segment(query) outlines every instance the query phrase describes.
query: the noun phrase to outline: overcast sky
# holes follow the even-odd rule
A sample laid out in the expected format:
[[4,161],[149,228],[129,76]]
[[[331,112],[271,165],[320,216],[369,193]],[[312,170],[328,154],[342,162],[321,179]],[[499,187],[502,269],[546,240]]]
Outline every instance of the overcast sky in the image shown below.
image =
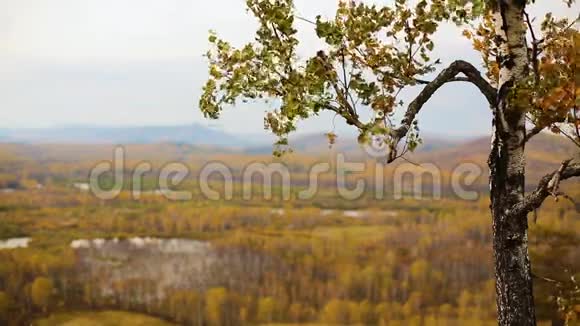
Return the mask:
[[[202,55],[208,48],[207,36],[210,29],[216,30],[220,36],[238,45],[253,39],[254,19],[245,12],[243,0],[0,0],[0,128],[37,127],[72,125],[170,125],[196,122],[234,132],[262,133],[264,111],[269,108],[262,105],[242,106],[227,110],[219,121],[206,121],[197,108],[198,95],[207,75],[207,65]],[[443,88],[427,105],[419,117],[422,131],[455,135],[479,135],[489,132],[490,115],[484,100],[471,85],[455,85]],[[460,37],[458,29],[447,26],[437,34],[436,53],[446,63],[457,57],[479,65],[478,58],[467,41]],[[297,9],[303,17],[333,16],[337,0],[296,0]],[[301,124],[303,132],[329,131],[332,127],[332,115],[324,115]],[[308,23],[298,23],[303,40],[303,53],[316,49],[317,43]],[[578,12],[578,7],[566,10],[555,0],[539,0],[534,12],[543,12],[550,7],[560,13],[571,15]],[[347,128],[337,120],[338,131]]]

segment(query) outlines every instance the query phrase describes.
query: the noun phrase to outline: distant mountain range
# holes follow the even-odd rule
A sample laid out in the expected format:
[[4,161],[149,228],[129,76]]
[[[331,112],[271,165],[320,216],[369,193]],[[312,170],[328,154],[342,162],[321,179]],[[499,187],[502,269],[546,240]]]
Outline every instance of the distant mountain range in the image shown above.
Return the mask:
[[[223,149],[231,149],[242,150],[250,154],[268,154],[272,152],[273,137],[269,137],[262,134],[235,134],[197,124],[189,125],[165,126],[119,127],[72,126],[68,127],[5,129],[0,129],[0,142],[5,143],[40,144],[158,144],[162,143],[185,144],[199,146],[221,147]],[[305,154],[314,154],[327,152],[329,148],[327,137],[322,133],[290,135],[290,145],[295,151]],[[425,143],[420,147],[420,151],[426,151],[454,146],[471,139],[461,139],[430,135],[424,135]],[[355,153],[363,153],[353,133],[338,134],[337,142],[331,148],[337,151]]]
[[0,129],[0,142],[26,143],[33,144],[45,144],[49,143],[60,144],[142,144],[165,143],[201,144],[205,145],[229,147],[235,148],[261,145],[266,143],[259,136],[247,135],[236,135],[197,124],[192,125],[170,126],[117,127],[65,127],[43,128],[9,129]]

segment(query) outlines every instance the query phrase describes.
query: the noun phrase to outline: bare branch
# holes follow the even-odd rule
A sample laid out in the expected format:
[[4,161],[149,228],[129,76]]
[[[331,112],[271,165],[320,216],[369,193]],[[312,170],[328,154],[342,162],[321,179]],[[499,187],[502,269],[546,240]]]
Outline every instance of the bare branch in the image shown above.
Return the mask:
[[[471,82],[470,78],[468,77],[464,77],[461,76],[452,78],[447,82]],[[423,85],[431,83],[432,81],[425,80],[421,79],[414,79],[414,81],[418,84],[423,84]]]
[[535,125],[532,129],[526,132],[526,137],[525,135],[524,143],[527,142],[533,137],[542,131],[542,130],[546,128],[540,125]]
[[[477,86],[493,108],[496,104],[497,90],[486,81],[475,67],[469,63],[461,60],[454,62],[447,68],[440,72],[438,76],[432,81],[426,84],[420,93],[409,105],[402,121],[402,125],[398,128],[391,131],[392,143],[391,152],[389,156],[389,163],[398,157],[396,149],[398,142],[407,135],[416,116],[425,104],[440,87],[449,82],[454,81],[463,80],[468,81]],[[458,73],[463,73],[466,77],[461,79],[457,79]]]
[[573,136],[568,134],[568,133],[558,126],[557,125],[553,125],[553,126],[557,131],[563,135],[578,147],[580,147],[580,139],[576,140]]
[[344,110],[343,110],[338,107],[332,105],[328,105],[324,107],[329,110],[334,112],[344,118],[347,123],[347,124],[352,125],[356,127],[360,130],[366,128],[365,124],[361,122],[358,118],[353,116]]
[[313,21],[304,17],[299,16],[295,16],[295,18],[296,18],[307,23],[314,25],[316,25],[316,22]]
[[580,163],[571,163],[571,160],[565,160],[561,165],[559,169],[543,177],[540,181],[535,191],[528,195],[520,202],[516,204],[509,210],[508,217],[513,216],[519,216],[522,214],[526,214],[540,207],[544,200],[551,195],[556,197],[561,194],[558,190],[560,182],[567,179],[580,176]]
[[532,38],[532,45],[530,62],[532,62],[534,77],[535,83],[538,84],[540,79],[539,70],[539,62],[538,57],[540,52],[538,46],[541,42],[537,40],[531,21],[528,13],[524,11],[526,22]]
[[580,125],[578,122],[580,117],[576,115],[578,114],[577,113],[578,107],[575,105],[572,111],[572,112],[574,119],[574,128],[576,135],[576,136],[580,141]]
[[[552,124],[551,127],[557,130],[561,134],[573,143],[575,146],[580,147],[580,131],[578,131],[578,126],[573,128],[576,135],[571,135],[561,128],[556,124]],[[533,137],[546,128],[546,126],[536,125],[530,130],[526,132],[526,136],[523,141],[525,143],[529,141]],[[529,121],[533,123],[533,119],[526,117]],[[573,111],[573,112],[575,117],[575,111]],[[579,139],[575,139],[576,136]],[[577,120],[577,118],[574,119]]]
[[549,278],[537,275],[538,274],[532,273],[532,277],[534,277],[541,280],[548,282],[548,283],[561,284],[562,282]]
[[[344,83],[343,88],[344,86],[345,97],[349,97],[346,99],[347,103],[350,98],[350,102],[351,100],[350,106],[352,109],[351,115],[355,116],[356,117],[357,115],[356,102],[353,97],[350,91],[350,81],[347,77],[346,66],[345,52],[344,54],[345,48],[344,43],[341,49],[341,50],[342,71]],[[349,74],[351,78],[353,76]]]

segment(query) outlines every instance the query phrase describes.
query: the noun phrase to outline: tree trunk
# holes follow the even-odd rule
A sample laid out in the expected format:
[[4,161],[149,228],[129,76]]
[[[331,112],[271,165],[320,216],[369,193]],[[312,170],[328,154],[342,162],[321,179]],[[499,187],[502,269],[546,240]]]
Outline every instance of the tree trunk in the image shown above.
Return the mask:
[[495,268],[498,318],[499,325],[536,325],[530,261],[528,251],[528,229],[527,214],[507,218],[510,207],[523,200],[525,181],[524,175],[525,165],[524,149],[525,129],[525,108],[519,107],[509,96],[516,83],[528,75],[528,64],[523,15],[526,0],[498,0],[494,13],[494,20],[500,72],[498,86],[498,103],[494,111],[492,149],[489,157],[491,209],[493,221],[493,244]]

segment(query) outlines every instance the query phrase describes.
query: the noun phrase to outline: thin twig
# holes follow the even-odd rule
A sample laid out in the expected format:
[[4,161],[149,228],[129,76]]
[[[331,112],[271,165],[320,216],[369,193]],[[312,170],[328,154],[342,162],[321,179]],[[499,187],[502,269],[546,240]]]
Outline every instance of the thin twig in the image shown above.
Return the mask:
[[539,82],[540,77],[539,74],[538,49],[538,45],[539,43],[537,39],[529,16],[527,12],[524,11],[525,19],[526,17],[526,22],[530,31],[532,39],[532,55],[531,60],[533,67],[534,79],[536,86]]
[[559,281],[545,277],[541,276],[536,275],[538,274],[532,273],[532,277],[543,280],[544,281],[551,283],[560,284],[563,282]]
[[573,137],[567,133],[559,127],[556,125],[552,126],[555,128],[563,135],[571,141],[577,146],[580,147],[580,140],[577,140]]
[[578,109],[579,108],[575,105],[572,111],[572,112],[574,119],[573,123],[575,128],[576,135],[580,140],[580,124],[579,117],[577,117],[576,112]]
[[316,22],[313,21],[303,17],[299,16],[295,16],[295,18],[296,18],[303,21],[311,24],[316,25]]

